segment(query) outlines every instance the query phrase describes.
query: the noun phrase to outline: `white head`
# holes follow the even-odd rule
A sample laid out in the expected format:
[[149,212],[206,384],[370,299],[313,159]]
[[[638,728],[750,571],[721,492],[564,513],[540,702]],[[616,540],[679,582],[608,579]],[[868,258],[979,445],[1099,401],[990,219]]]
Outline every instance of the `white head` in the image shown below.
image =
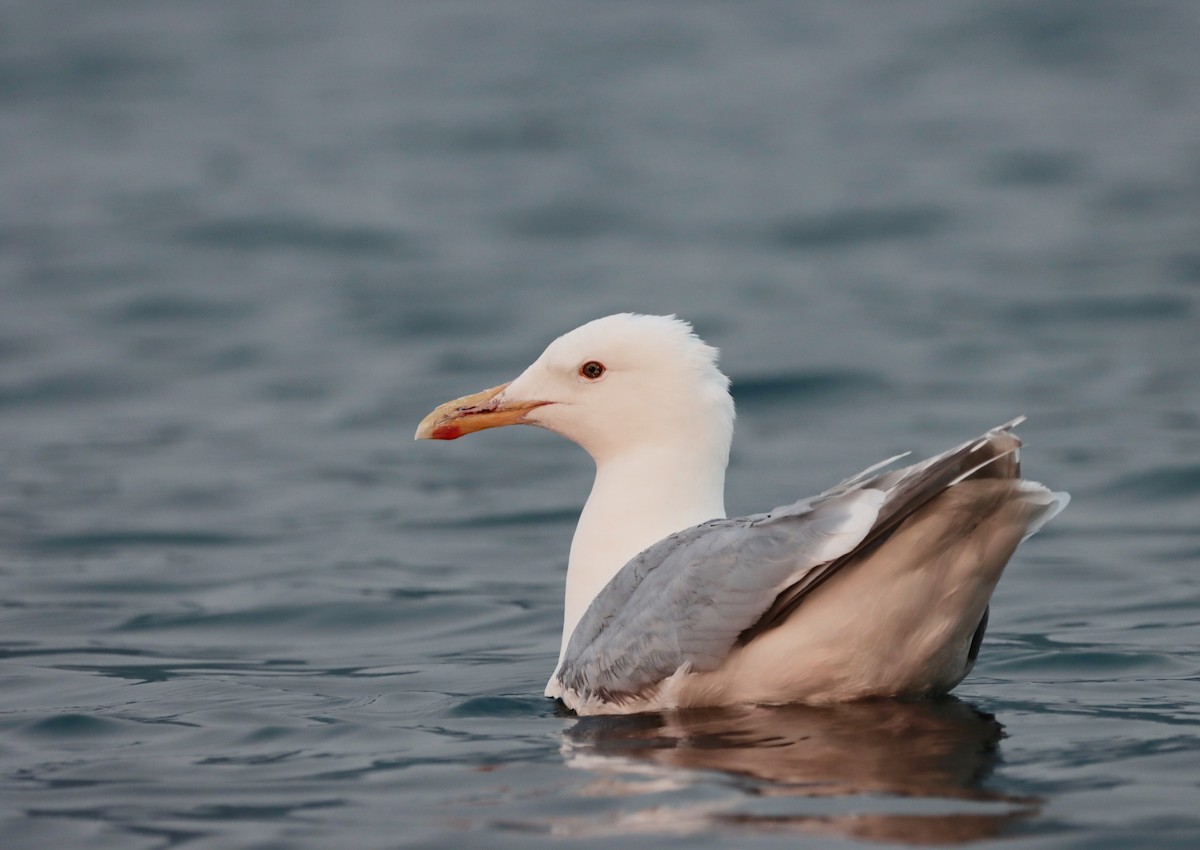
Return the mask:
[[597,475],[574,535],[568,567],[561,654],[586,608],[614,574],[638,552],[673,532],[724,514],[724,476],[733,431],[734,407],[726,378],[716,367],[717,351],[696,337],[690,325],[673,317],[620,314],[595,320],[554,340],[537,360],[512,382],[443,404],[427,416],[417,429],[416,439],[453,439],[470,432],[508,424],[533,424],[559,433],[584,447],[597,462]]
[[735,407],[728,391],[728,380],[716,366],[718,351],[698,338],[688,323],[671,316],[654,316],[625,313],[594,320],[554,340],[537,360],[509,384],[449,402],[428,415],[417,431],[417,438],[452,439],[475,430],[507,424],[533,424],[556,432],[583,446],[599,463],[612,454],[643,446],[679,445],[682,440],[729,453]]

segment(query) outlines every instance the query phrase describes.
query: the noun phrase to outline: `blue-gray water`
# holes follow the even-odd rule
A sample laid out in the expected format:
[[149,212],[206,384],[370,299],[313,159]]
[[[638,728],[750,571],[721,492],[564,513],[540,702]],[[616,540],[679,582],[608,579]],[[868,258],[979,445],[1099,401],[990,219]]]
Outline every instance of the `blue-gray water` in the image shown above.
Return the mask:
[[[0,845],[6,848],[774,847],[968,843],[1028,848],[1197,847],[1200,823],[1200,4],[1106,0],[998,2],[215,2],[11,0],[0,5]],[[933,452],[1025,412],[1026,474],[1076,496],[1069,510],[1014,558],[996,596],[979,666],[951,701],[577,721],[538,696],[557,652],[561,583],[574,516],[589,487],[590,464],[578,449],[534,429],[506,429],[447,444],[412,444],[413,426],[437,402],[511,378],[555,335],[591,317],[628,309],[685,315],[722,351],[740,406],[728,506],[743,513],[794,500],[898,450]]]

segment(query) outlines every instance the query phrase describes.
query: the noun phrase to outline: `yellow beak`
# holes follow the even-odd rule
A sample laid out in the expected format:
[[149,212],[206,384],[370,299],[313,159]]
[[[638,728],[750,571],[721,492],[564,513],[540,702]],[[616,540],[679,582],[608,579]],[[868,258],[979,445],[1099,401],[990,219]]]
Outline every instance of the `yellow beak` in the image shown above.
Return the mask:
[[501,402],[498,398],[510,384],[502,385],[446,402],[433,410],[420,422],[415,434],[415,440],[429,439],[450,440],[480,430],[523,422],[525,415],[531,410],[549,403],[540,401]]

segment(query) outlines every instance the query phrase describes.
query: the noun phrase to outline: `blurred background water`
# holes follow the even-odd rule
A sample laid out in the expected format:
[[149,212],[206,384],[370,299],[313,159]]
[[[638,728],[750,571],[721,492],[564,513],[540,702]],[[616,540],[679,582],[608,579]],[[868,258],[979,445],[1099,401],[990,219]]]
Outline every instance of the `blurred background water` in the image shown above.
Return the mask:
[[[0,5],[0,842],[7,848],[317,848],[610,846],[767,847],[987,843],[1042,848],[1197,847],[1200,825],[1200,4],[1149,0],[791,3],[304,0],[300,2],[5,0]],[[437,402],[511,378],[554,336],[592,317],[625,310],[680,313],[722,351],[740,409],[727,504],[743,514],[791,501],[899,450],[936,451],[1025,412],[1026,474],[1075,494],[1071,509],[1019,552],[1000,587],[977,671],[944,703],[575,720],[538,696],[557,652],[564,559],[591,465],[578,449],[534,429],[508,429],[441,446],[409,442],[417,420]]]

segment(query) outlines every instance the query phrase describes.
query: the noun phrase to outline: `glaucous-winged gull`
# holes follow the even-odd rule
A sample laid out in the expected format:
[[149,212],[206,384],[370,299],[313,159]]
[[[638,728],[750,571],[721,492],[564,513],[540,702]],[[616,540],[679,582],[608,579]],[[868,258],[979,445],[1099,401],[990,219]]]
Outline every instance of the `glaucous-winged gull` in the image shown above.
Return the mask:
[[717,368],[717,353],[676,317],[618,314],[593,321],[554,340],[534,363],[512,382],[446,403],[422,420],[416,438],[449,440],[481,429],[525,423],[555,431],[582,446],[596,462],[596,478],[573,537],[567,572],[563,633],[558,663],[545,691],[581,714],[625,713],[714,705],[838,702],[870,697],[938,695],[955,687],[973,666],[987,621],[989,599],[1016,546],[1066,506],[1069,496],[1019,478],[1019,440],[1010,432],[1020,418],[926,461],[893,470],[893,457],[820,494],[759,515],[725,519],[723,489],[735,415],[728,380]]

